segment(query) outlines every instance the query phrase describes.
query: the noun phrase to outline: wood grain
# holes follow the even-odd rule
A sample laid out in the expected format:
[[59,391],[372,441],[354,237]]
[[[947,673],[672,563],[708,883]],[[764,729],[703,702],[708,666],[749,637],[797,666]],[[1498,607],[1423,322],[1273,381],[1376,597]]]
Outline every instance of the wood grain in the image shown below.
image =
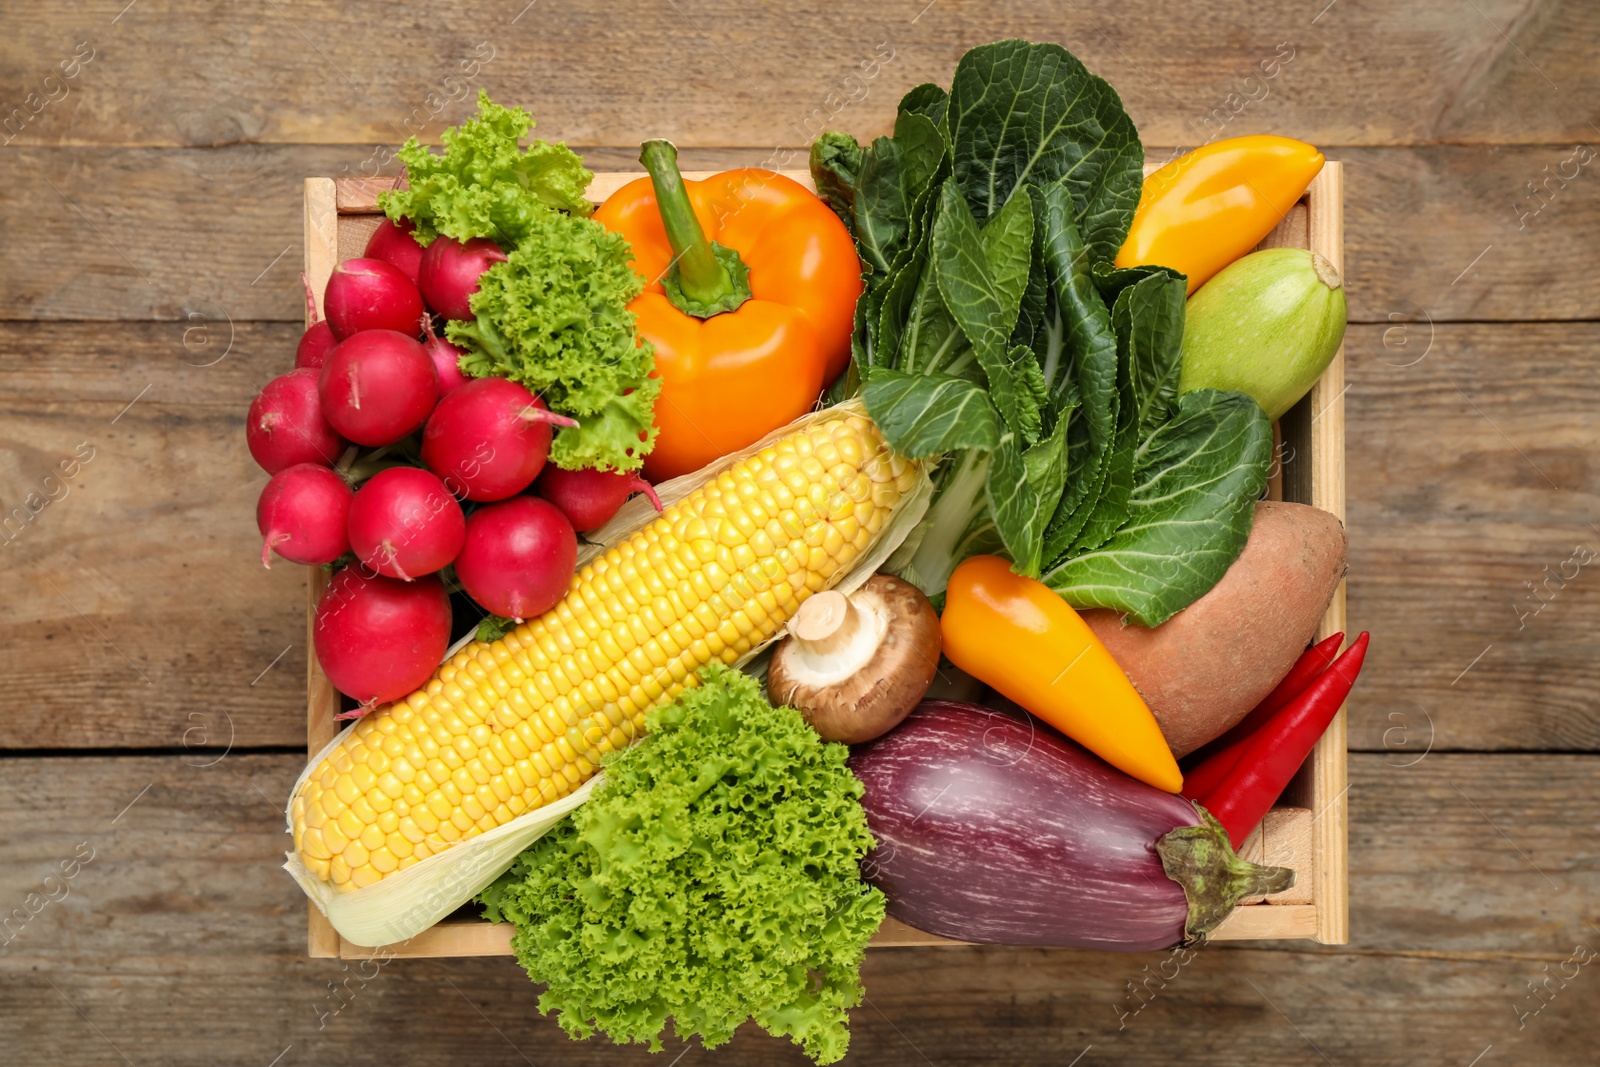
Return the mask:
[[[1575,847],[1571,828],[1600,820],[1600,757],[1433,754],[1413,768],[1397,771],[1376,754],[1352,757],[1351,946],[1343,951],[1296,942],[1214,944],[1180,967],[1166,956],[964,947],[871,952],[863,972],[869,1002],[852,1012],[853,1062],[951,1065],[1001,1062],[1059,1067],[1093,1045],[1082,1063],[1170,1064],[1179,1046],[1186,1064],[1236,1065],[1242,1048],[1271,1062],[1348,1064],[1463,1067],[1491,1043],[1499,1062],[1572,1067],[1593,1062],[1592,972],[1587,966],[1519,1031],[1513,1005],[1530,1005],[1526,986],[1566,960],[1575,943],[1597,945],[1592,903],[1600,892],[1600,859],[1592,845]],[[286,844],[280,805],[301,766],[299,757],[232,755],[210,768],[186,767],[180,758],[23,759],[0,762],[0,812],[31,812],[0,840],[0,903],[15,909],[83,842],[95,850],[61,901],[43,906],[0,951],[0,1040],[17,1063],[101,1064],[121,1062],[108,1040],[135,1064],[266,1064],[292,1045],[283,1063],[417,1064],[669,1062],[599,1040],[573,1045],[534,1006],[537,992],[511,960],[395,960],[377,964],[304,958],[300,891],[277,867]],[[717,1062],[735,1064],[804,1063],[787,1045],[746,1026]],[[1127,983],[1149,989],[1140,1012]]]
[[1600,326],[1540,323],[1517,326],[1442,325],[1413,327],[1404,338],[1378,328],[1354,329],[1347,340],[1351,570],[1348,609],[1352,627],[1373,631],[1372,654],[1351,702],[1351,745],[1388,750],[1400,764],[1426,748],[1596,748],[1600,717],[1592,696],[1600,682],[1593,672],[1600,624],[1600,574],[1581,562],[1600,548],[1596,503],[1600,496],[1600,471],[1595,464],[1600,386],[1592,370]]
[[[280,873],[283,797],[303,762],[303,574],[257,567],[251,503],[263,480],[242,447],[243,409],[253,389],[285,367],[300,328],[301,192],[305,177],[397,172],[388,157],[410,118],[426,141],[470,112],[473,88],[534,109],[541,134],[585,147],[594,169],[632,168],[640,138],[675,137],[690,169],[784,160],[822,126],[883,133],[899,93],[922,79],[944,80],[965,46],[1011,34],[1062,41],[1119,88],[1155,160],[1215,133],[1279,132],[1329,146],[1346,165],[1347,289],[1353,323],[1346,342],[1351,626],[1374,631],[1373,653],[1348,713],[1350,768],[1351,947],[1280,943],[1213,945],[1165,980],[1166,958],[957,947],[874,951],[864,969],[870,1001],[854,1012],[852,1064],[1161,1064],[1576,1065],[1595,1061],[1594,968],[1586,967],[1534,1016],[1530,989],[1598,936],[1597,757],[1511,752],[1600,748],[1600,585],[1573,546],[1599,550],[1595,354],[1600,341],[1600,188],[1589,148],[1600,136],[1600,7],[1577,0],[1445,0],[1159,4],[1082,0],[1064,5],[915,0],[873,6],[474,0],[434,10],[284,0],[263,5],[12,5],[0,41],[0,118],[26,124],[0,133],[0,320],[51,320],[0,329],[0,515],[57,494],[0,547],[0,670],[8,748],[164,747],[169,757],[0,758],[0,949],[0,1058],[30,1063],[669,1063],[638,1048],[567,1043],[509,959],[391,961],[364,978],[360,962],[305,958],[303,897]],[[805,1063],[797,1052],[746,1025],[719,1063]],[[60,899],[16,928],[15,908],[33,909],[79,841],[97,850]],[[486,40],[496,53],[468,85],[442,79]],[[44,477],[82,442],[96,450],[66,488]],[[81,40],[95,56],[66,84],[43,79]],[[895,52],[871,80],[845,82],[881,40]],[[1244,81],[1284,41],[1295,51],[1273,80]],[[690,1067],[696,1052],[673,1039],[665,1052]],[[244,745],[283,745],[282,755],[246,755]]]
[[[245,146],[205,150],[13,149],[0,154],[0,225],[9,238],[0,256],[0,319],[187,321],[195,313],[215,319],[298,321],[304,304],[298,276],[302,253],[301,194],[306,176],[338,176],[370,151],[356,146]],[[1579,168],[1571,144],[1541,147],[1330,148],[1345,163],[1347,286],[1352,322],[1600,319],[1600,232],[1600,158]],[[686,170],[762,163],[771,150],[722,148],[684,151]],[[595,170],[636,168],[637,148],[583,149]],[[1528,182],[1549,182],[1538,197],[1528,191]],[[242,186],[256,190],[248,198],[235,195]]]
[[[1348,894],[1347,709],[1341,709],[1318,741],[1302,774],[1310,774],[1310,789],[1313,898],[1316,904],[1316,939],[1323,944],[1345,944],[1349,939]],[[1305,453],[1285,463],[1285,478],[1291,483],[1303,477],[1293,467],[1309,466],[1310,493],[1290,495],[1345,520],[1348,488],[1345,463],[1348,423],[1345,404],[1345,353],[1342,345],[1305,399],[1297,405],[1298,417],[1305,425]],[[1312,183],[1307,200],[1308,247],[1332,264],[1341,277],[1346,270],[1343,164],[1330,160]],[[1318,639],[1348,630],[1345,582],[1340,582],[1318,628]]]
[[1067,5],[911,0],[861,6],[799,2],[778,7],[698,0],[663,5],[636,0],[596,7],[573,0],[544,0],[531,12],[521,4],[464,0],[444,19],[382,17],[370,6],[288,0],[259,9],[185,1],[92,12],[46,5],[15,11],[0,51],[0,97],[11,110],[82,40],[95,55],[17,135],[15,143],[184,147],[245,143],[394,144],[416,129],[427,139],[470,113],[477,88],[531,109],[544,129],[576,143],[626,144],[661,135],[691,146],[804,144],[832,111],[869,134],[887,131],[898,97],[921,81],[948,83],[955,62],[968,47],[1010,36],[1063,43],[1118,89],[1148,144],[1194,144],[1216,133],[1284,132],[1320,143],[1360,145],[1431,142],[1556,143],[1589,136],[1599,82],[1591,53],[1600,15],[1582,0],[1529,4],[1513,0],[1419,0],[1403,5],[1201,2],[1176,19],[1164,4],[1088,0]]
[[[180,324],[16,324],[0,332],[0,513],[21,506],[49,468],[86,440],[100,449],[64,498],[49,504],[1,552],[10,553],[0,577],[6,611],[0,618],[0,671],[10,682],[8,747],[173,746],[214,711],[210,741],[195,731],[191,743],[214,745],[231,717],[239,744],[304,744],[304,572],[284,564],[263,572],[251,509],[265,477],[248,458],[241,429],[252,391],[289,366],[297,325],[239,324],[228,357],[205,368],[227,345],[225,323],[187,349]],[[1413,327],[1353,326],[1346,343],[1351,627],[1374,632],[1372,656],[1349,713],[1350,744],[1403,762],[1428,742],[1450,749],[1593,749],[1600,746],[1600,719],[1591,696],[1600,686],[1600,584],[1591,565],[1551,594],[1544,609],[1520,622],[1515,604],[1534,605],[1523,583],[1560,569],[1579,543],[1600,551],[1597,521],[1600,385],[1591,372],[1600,324],[1468,324]],[[149,384],[150,389],[113,424],[110,420]]]
[[[216,323],[205,329],[153,323],[134,326],[12,326],[0,332],[0,520],[57,491],[29,522],[3,527],[0,569],[0,676],[6,678],[5,747],[224,747],[290,743],[286,711],[302,719],[306,663],[302,602],[305,578],[299,566],[262,567],[253,515],[255,499],[266,480],[247,453],[242,427],[253,390],[290,364],[295,330],[279,326]],[[60,487],[48,475],[83,445],[93,457]]]

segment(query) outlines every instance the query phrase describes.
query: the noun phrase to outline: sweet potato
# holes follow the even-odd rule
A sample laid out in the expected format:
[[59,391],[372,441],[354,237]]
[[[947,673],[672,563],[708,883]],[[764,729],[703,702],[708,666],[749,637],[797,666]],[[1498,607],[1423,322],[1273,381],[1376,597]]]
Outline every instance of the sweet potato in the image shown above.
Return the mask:
[[1231,728],[1277,685],[1310,642],[1346,568],[1346,534],[1337,517],[1302,503],[1258,502],[1252,529],[1243,553],[1209,593],[1155,629],[1124,623],[1121,615],[1107,610],[1086,611],[1082,614],[1143,695],[1176,756],[1185,755]]

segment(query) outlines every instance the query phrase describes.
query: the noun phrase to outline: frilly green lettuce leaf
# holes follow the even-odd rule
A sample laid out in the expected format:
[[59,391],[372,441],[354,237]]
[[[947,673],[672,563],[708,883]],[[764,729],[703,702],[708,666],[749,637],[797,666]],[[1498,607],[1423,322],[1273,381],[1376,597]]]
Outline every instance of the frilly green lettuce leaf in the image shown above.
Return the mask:
[[407,167],[408,188],[381,193],[379,202],[391,220],[410,219],[423,246],[442,234],[460,240],[487,236],[507,250],[508,259],[486,271],[470,304],[476,320],[448,323],[446,336],[466,350],[460,365],[470,376],[501,376],[524,384],[554,411],[578,420],[578,426],[556,431],[550,459],[562,468],[637,469],[654,443],[653,406],[660,388],[654,372],[653,348],[636,337],[634,317],[626,305],[643,290],[643,281],[631,269],[629,243],[588,218],[592,208],[583,195],[593,175],[567,146],[538,140],[521,145],[533,122],[526,110],[498,106],[480,91],[478,114],[443,134],[444,152],[435,154],[412,139],[398,153]]
[[381,193],[379,203],[391,220],[410,219],[416,226],[416,238],[424,247],[440,234],[464,240],[476,237],[490,237],[506,248],[522,242],[534,228],[537,217],[548,208],[586,217],[593,209],[583,195],[593,175],[565,144],[536,140],[523,149],[520,142],[534,124],[528,111],[496,105],[480,90],[478,115],[443,133],[444,152],[438,155],[412,137],[397,153],[406,167],[408,188]]
[[654,442],[653,405],[660,388],[654,369],[653,347],[635,338],[634,316],[626,305],[643,290],[643,280],[630,268],[628,242],[593,221],[542,208],[529,218],[523,242],[481,277],[479,290],[470,300],[477,319],[448,323],[446,336],[467,350],[460,364],[467,374],[503,376],[524,384],[554,410],[577,419],[580,426],[556,431],[551,459],[564,469],[594,466],[622,470],[637,469]]
[[864,790],[846,767],[847,746],[822,742],[797,711],[768,705],[755,679],[715,665],[702,674],[703,684],[648,715],[646,739],[608,764],[604,786],[479,896],[488,918],[514,923],[513,949],[533,980],[548,986],[538,1002],[576,1039],[602,1031],[618,1042],[644,1042],[657,1051],[669,1022],[680,1040],[697,1033],[706,1049],[725,1043],[746,1018],[800,1045],[818,1064],[840,1060],[848,1049],[847,1010],[862,999],[859,969],[867,943],[885,916],[884,896],[861,880],[858,864],[874,843],[858,800]]

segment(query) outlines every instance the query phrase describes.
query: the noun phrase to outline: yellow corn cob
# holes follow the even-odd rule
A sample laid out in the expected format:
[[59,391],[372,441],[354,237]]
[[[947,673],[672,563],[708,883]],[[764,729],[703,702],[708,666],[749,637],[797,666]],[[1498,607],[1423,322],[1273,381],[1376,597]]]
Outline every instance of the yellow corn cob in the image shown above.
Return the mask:
[[568,595],[554,609],[490,644],[474,642],[448,661],[422,690],[365,716],[307,778],[290,807],[295,848],[307,869],[339,890],[357,889],[568,794],[596,772],[603,754],[627,746],[641,730],[645,712],[694,683],[697,669],[717,659],[730,664],[777,632],[809,595],[828,587],[866,550],[896,504],[917,483],[918,467],[892,453],[868,417],[843,410],[823,417],[732,466],[579,572]]

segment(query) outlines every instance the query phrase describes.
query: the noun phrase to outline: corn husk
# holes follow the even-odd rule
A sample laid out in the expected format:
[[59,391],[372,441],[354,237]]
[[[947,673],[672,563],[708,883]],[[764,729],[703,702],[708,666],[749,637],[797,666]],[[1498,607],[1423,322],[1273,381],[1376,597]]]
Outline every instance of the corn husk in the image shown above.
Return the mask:
[[[514,858],[586,800],[605,778],[603,770],[565,798],[528,812],[494,829],[460,842],[362,889],[340,892],[308,870],[291,849],[284,865],[345,941],[358,946],[375,947],[404,941],[431,927],[477,895],[512,864]],[[898,502],[875,540],[854,566],[836,578],[831,587],[850,593],[871,577],[924,518],[934,487],[924,470],[916,486]],[[865,410],[858,399],[809,413],[737,453],[722,458],[699,471],[665,482],[655,488],[665,508],[681,501],[702,484],[748,456],[819,419]],[[646,497],[635,496],[579,550],[579,569],[609,548],[653,522],[659,516]],[[285,810],[286,828],[291,826],[290,806],[314,768],[339,745],[344,730],[312,758],[292,789]],[[759,657],[787,632],[786,627],[737,662],[742,667]],[[446,661],[474,639],[469,635],[446,652]]]

